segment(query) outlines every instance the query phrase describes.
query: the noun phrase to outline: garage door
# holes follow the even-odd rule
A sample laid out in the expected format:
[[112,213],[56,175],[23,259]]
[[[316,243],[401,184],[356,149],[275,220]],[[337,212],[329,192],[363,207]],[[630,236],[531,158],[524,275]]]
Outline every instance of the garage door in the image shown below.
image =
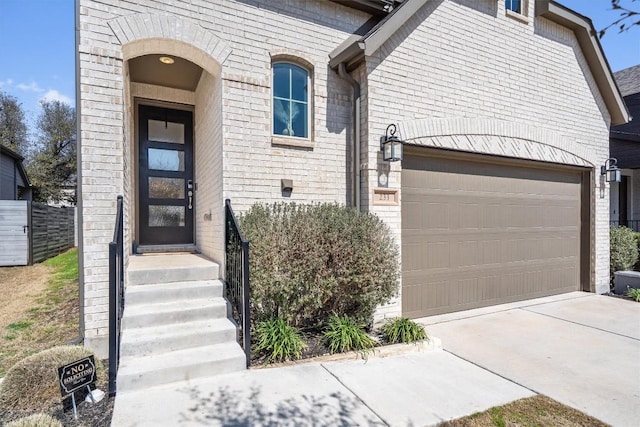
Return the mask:
[[581,212],[582,172],[577,169],[542,167],[529,163],[488,162],[484,156],[448,157],[429,157],[418,155],[405,155],[402,174],[402,315],[414,318],[578,290],[580,286]]

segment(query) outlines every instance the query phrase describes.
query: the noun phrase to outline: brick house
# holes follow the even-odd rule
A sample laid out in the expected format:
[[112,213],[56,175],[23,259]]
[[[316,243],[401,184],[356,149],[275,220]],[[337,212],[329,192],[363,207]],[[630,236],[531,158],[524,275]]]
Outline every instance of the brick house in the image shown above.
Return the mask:
[[[108,330],[108,243],[112,237],[117,194],[124,195],[126,265],[130,267],[139,253],[190,249],[221,265],[224,260],[224,200],[229,198],[240,213],[257,201],[338,201],[378,215],[392,228],[402,252],[402,276],[397,299],[378,309],[377,316],[422,316],[577,290],[603,293],[609,290],[609,185],[601,180],[600,167],[609,156],[609,126],[628,122],[628,114],[589,19],[549,0],[193,0],[78,0],[78,30],[79,188],[82,322],[85,344],[105,356]],[[393,123],[405,145],[403,161],[384,162],[380,141]]]
[[611,224],[615,226],[622,225],[640,232],[640,118],[640,68],[640,64],[617,72],[614,76],[631,116],[637,118],[629,123],[616,126],[612,126],[610,136],[610,156],[618,161],[616,165],[621,169],[621,182],[611,182],[610,201],[610,216]]

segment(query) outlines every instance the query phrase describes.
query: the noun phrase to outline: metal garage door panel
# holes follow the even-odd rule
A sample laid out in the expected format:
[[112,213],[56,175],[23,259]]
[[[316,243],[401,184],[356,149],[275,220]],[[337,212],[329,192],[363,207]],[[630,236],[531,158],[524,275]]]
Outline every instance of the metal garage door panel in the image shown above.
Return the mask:
[[403,287],[402,300],[403,314],[413,318],[578,290],[580,277],[581,174],[573,170],[545,169],[462,160],[407,156],[403,163],[402,182],[402,268]]

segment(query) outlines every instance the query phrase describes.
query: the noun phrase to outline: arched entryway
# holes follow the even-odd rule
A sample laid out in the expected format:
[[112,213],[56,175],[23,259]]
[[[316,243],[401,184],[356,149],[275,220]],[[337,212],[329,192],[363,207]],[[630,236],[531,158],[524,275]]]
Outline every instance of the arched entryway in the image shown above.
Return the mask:
[[125,100],[125,157],[124,180],[130,230],[128,244],[137,251],[163,251],[195,249],[217,261],[222,261],[222,89],[221,76],[223,64],[230,52],[226,44],[212,33],[193,22],[173,17],[140,14],[121,17],[109,23],[114,33],[122,44],[122,55],[125,63],[123,81]]

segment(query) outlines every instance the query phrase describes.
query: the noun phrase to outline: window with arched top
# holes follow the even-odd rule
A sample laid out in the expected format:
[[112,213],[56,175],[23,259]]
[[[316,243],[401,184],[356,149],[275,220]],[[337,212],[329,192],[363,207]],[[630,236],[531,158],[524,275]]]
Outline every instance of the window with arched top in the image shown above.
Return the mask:
[[275,62],[272,67],[272,88],[273,97],[272,101],[273,115],[272,131],[274,135],[308,139],[310,135],[310,74],[308,70],[298,65],[288,62]]

